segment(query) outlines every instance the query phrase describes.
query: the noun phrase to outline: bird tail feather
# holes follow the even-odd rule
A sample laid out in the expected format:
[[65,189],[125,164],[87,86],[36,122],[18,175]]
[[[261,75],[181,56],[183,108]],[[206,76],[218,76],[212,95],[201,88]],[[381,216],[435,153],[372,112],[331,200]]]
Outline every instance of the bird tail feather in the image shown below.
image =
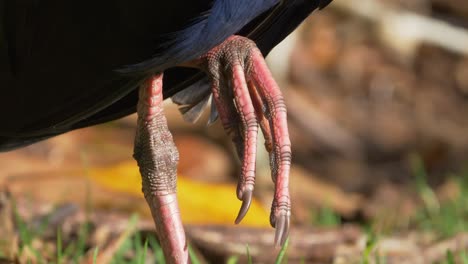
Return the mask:
[[208,106],[211,106],[210,116],[208,122],[210,124],[216,121],[218,114],[211,99],[211,92],[209,83],[206,77],[202,79],[183,90],[182,90],[171,97],[172,101],[179,106],[179,110],[181,113],[185,121],[192,123],[195,123],[200,118],[204,111]]

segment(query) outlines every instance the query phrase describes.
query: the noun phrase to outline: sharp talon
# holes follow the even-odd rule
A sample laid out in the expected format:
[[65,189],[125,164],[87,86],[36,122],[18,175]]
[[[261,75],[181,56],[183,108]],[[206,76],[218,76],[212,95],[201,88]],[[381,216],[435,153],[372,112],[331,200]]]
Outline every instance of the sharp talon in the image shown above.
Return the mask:
[[275,246],[280,246],[280,238],[282,237],[284,229],[283,228],[285,218],[284,220],[284,218],[280,216],[280,217],[276,219],[275,224],[275,237],[274,242]]
[[242,200],[242,204],[239,212],[237,218],[236,216],[235,224],[239,224],[245,216],[247,213],[250,207],[252,200],[252,190],[251,190],[248,189],[243,192]]
[[289,230],[289,217],[285,214],[281,214],[276,220],[275,242],[274,241],[275,246],[280,247],[284,244],[288,236]]

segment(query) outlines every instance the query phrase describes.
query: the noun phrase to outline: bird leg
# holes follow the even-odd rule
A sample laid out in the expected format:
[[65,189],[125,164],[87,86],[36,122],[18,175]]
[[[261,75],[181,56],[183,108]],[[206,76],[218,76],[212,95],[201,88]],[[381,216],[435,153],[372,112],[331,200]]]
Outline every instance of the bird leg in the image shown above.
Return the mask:
[[168,263],[188,263],[188,250],[176,196],[176,172],[179,155],[171,134],[168,128],[162,105],[163,100],[162,85],[163,74],[160,73],[144,81],[139,90],[139,99],[137,107],[138,117],[134,148],[134,157],[138,164],[142,178],[142,190],[149,206],[154,220],[161,245]]
[[[290,203],[288,186],[291,157],[291,146],[288,133],[285,104],[280,89],[272,77],[260,51],[251,40],[238,36],[232,36],[199,58],[183,65],[205,69],[210,79],[214,101],[226,132],[231,136],[243,165],[237,189],[237,197],[243,202],[235,222],[239,223],[246,214],[251,204],[255,178],[256,153],[258,126],[260,126],[266,140],[265,146],[269,153],[272,178],[275,185],[275,192],[270,215],[270,224],[276,228],[275,244],[279,245],[285,242],[289,229]],[[142,178],[143,192],[151,211],[167,263],[188,263],[188,250],[176,196],[176,172],[179,155],[168,128],[166,119],[163,113],[162,72],[142,82],[137,108],[138,120],[135,142],[134,157],[138,164]]]
[[253,41],[241,36],[232,36],[206,54],[189,64],[205,70],[210,78],[214,102],[217,108],[219,116],[225,130],[232,138],[242,164],[241,173],[237,189],[237,197],[243,202],[235,222],[239,223],[248,211],[251,203],[255,179],[256,153],[258,126],[259,124],[266,141],[265,146],[269,153],[272,178],[275,185],[275,192],[270,215],[270,224],[276,228],[275,239],[275,244],[280,245],[284,243],[288,235],[289,228],[290,206],[289,189],[288,191],[291,156],[291,147],[287,124],[286,109],[283,97],[266,64],[262,54]]

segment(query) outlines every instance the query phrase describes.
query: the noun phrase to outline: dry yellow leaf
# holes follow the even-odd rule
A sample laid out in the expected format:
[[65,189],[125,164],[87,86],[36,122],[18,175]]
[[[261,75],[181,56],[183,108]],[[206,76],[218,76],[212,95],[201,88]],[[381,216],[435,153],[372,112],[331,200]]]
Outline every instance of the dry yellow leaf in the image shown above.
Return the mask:
[[[177,180],[178,184],[178,196],[182,219],[185,224],[233,224],[235,218],[241,205],[235,194],[236,190],[236,186],[232,184],[213,184],[193,181],[180,175]],[[142,196],[141,185],[141,178],[137,167],[135,161],[128,161],[114,166],[103,168],[89,168],[90,181],[94,182],[108,189],[133,195],[140,197]],[[253,200],[251,207],[247,215],[244,219],[241,224],[245,226],[249,226],[264,227],[269,226],[269,213],[262,207],[258,201]]]

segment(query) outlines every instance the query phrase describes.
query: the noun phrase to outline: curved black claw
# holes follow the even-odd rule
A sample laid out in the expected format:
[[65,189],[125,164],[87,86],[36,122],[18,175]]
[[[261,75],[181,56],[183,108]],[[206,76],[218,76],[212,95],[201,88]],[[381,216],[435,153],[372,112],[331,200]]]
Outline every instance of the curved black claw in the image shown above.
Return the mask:
[[242,204],[239,212],[237,218],[236,216],[235,224],[239,224],[245,216],[247,213],[250,207],[252,200],[252,195],[253,191],[249,189],[247,189],[243,192],[242,197]]
[[275,234],[275,238],[274,240],[275,246],[281,247],[280,246],[284,245],[285,242],[289,234],[289,216],[286,214],[280,214],[277,218],[276,216],[275,225],[275,230],[276,228]]

